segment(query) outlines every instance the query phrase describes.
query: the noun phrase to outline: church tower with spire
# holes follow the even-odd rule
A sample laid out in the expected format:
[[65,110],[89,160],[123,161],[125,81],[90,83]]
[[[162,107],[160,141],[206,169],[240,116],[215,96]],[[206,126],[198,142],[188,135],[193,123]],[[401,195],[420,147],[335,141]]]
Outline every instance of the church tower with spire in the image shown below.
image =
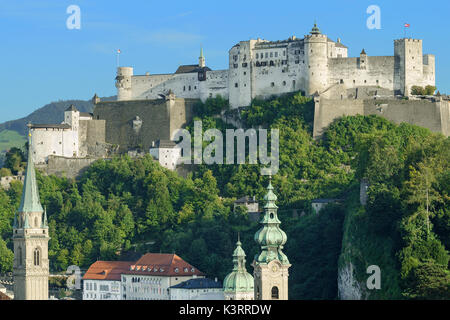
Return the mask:
[[280,227],[280,221],[277,216],[277,208],[276,204],[277,196],[272,192],[274,191],[270,180],[267,188],[268,192],[264,197],[266,203],[264,207],[264,215],[261,221],[262,227],[256,233],[254,238],[261,248],[261,252],[255,256],[254,260],[252,265],[254,269],[254,284],[255,300],[288,300],[288,270],[291,265],[287,257],[282,250],[287,240],[286,233]]
[[254,280],[251,274],[248,273],[245,266],[246,261],[245,257],[246,255],[244,251],[241,246],[242,245],[239,238],[236,244],[236,248],[233,253],[233,262],[234,266],[232,272],[225,277],[223,285],[224,290],[224,294],[225,300],[254,300]]
[[13,232],[14,254],[13,270],[14,276],[14,298],[17,300],[48,300],[48,283],[49,271],[48,248],[49,235],[48,228],[46,210],[44,211],[40,202],[38,188],[35,175],[35,171],[31,151],[31,134],[29,137],[28,161],[20,206],[14,218]]

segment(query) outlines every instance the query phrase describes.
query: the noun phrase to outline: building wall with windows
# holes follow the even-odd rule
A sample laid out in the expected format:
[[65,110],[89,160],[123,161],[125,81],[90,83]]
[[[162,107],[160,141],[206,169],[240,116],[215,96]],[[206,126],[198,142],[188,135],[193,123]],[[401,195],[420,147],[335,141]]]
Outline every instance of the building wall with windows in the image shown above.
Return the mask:
[[83,300],[121,300],[121,281],[105,280],[84,280],[83,285]]

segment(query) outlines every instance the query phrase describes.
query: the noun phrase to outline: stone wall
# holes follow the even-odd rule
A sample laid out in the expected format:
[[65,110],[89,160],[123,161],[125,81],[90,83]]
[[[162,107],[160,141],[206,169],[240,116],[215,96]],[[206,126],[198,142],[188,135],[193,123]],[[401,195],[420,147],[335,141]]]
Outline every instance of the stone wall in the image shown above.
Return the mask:
[[316,99],[315,108],[313,137],[316,138],[320,136],[328,125],[336,119],[345,115],[370,115],[375,114],[397,123],[405,122],[427,128],[434,132],[439,132],[446,136],[449,136],[450,120],[450,108],[449,101],[445,100],[438,100],[434,101],[426,100],[379,99],[327,99],[322,98]]
[[[119,152],[125,152],[131,149],[139,149],[148,151],[153,141],[162,140],[171,140],[176,129],[182,128],[192,119],[193,107],[198,100],[193,99],[176,98],[172,100],[168,99],[120,101],[100,102],[95,105],[94,114],[94,120],[106,120],[106,133],[105,138],[106,142],[115,145],[119,145]],[[139,117],[140,126],[133,125],[137,117]]]
[[75,178],[79,177],[91,164],[98,159],[92,158],[71,158],[56,156],[49,156],[47,164],[36,165],[36,168],[42,171],[48,175],[55,175],[60,177]]

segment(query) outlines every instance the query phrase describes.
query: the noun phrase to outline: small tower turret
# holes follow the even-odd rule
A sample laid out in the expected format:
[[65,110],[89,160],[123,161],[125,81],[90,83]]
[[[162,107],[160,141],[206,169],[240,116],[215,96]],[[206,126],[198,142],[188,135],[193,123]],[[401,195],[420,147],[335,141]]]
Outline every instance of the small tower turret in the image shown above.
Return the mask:
[[367,55],[364,49],[363,48],[360,54],[359,63],[359,68],[363,70],[365,70],[367,65]]
[[204,68],[206,66],[205,62],[205,58],[203,54],[203,48],[201,47],[199,59],[199,67]]
[[131,67],[118,67],[117,70],[116,82],[117,94],[117,99],[118,101],[127,100],[131,100],[132,96],[132,85],[131,81],[133,74],[133,68]]

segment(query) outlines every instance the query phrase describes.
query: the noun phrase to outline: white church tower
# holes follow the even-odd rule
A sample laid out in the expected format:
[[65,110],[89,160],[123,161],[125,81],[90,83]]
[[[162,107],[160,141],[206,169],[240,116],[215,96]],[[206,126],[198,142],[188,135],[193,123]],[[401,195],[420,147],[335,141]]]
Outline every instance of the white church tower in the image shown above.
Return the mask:
[[14,254],[13,272],[14,274],[14,298],[17,300],[48,300],[48,283],[49,271],[48,248],[49,235],[46,212],[44,211],[40,202],[38,188],[35,175],[35,171],[31,153],[31,139],[29,139],[28,161],[20,206],[14,218],[13,232]]

